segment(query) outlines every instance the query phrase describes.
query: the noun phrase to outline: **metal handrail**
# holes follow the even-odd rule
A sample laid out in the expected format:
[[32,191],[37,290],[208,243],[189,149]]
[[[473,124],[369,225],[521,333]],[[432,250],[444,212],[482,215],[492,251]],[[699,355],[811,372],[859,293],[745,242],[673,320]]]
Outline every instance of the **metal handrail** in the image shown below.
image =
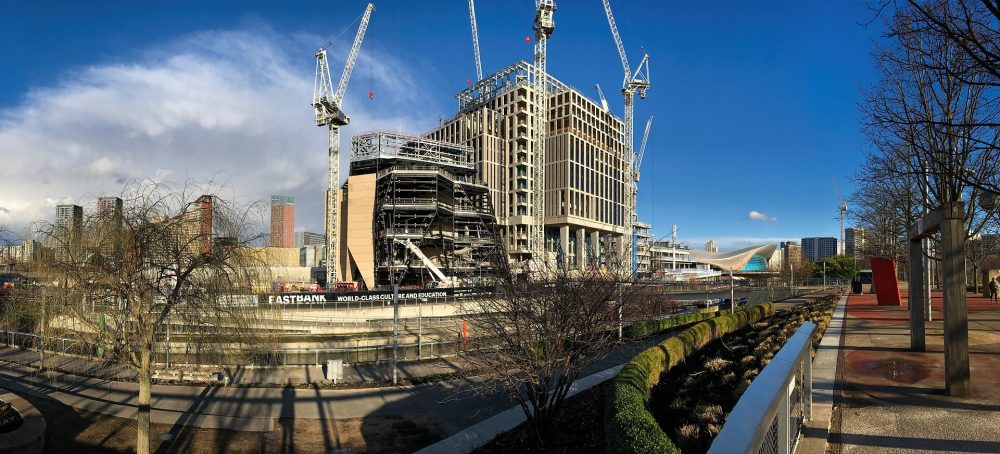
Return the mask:
[[729,415],[722,429],[712,442],[709,454],[730,453],[758,453],[773,425],[777,425],[776,452],[783,454],[793,452],[797,440],[790,440],[789,423],[789,386],[802,371],[803,421],[808,421],[811,417],[812,380],[811,375],[811,357],[812,335],[816,328],[814,323],[804,322],[748,387]]

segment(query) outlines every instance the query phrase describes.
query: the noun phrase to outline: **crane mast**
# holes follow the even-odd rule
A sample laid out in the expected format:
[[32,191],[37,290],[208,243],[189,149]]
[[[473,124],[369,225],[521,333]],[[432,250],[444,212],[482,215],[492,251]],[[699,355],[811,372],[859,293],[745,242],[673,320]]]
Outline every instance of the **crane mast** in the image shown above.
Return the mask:
[[533,187],[532,198],[533,212],[530,250],[536,266],[546,262],[545,251],[545,161],[545,144],[548,119],[548,94],[546,64],[546,49],[547,41],[555,27],[553,16],[556,6],[553,0],[536,0],[536,14],[533,28],[535,32],[534,55],[534,68],[533,91],[536,98],[538,110],[534,116],[532,150],[532,165]]
[[839,216],[840,225],[838,251],[843,254],[846,254],[846,247],[845,236],[844,221],[845,215],[848,210],[847,202],[841,197],[835,181],[835,177],[831,173],[831,179],[837,200],[838,200]]
[[326,195],[325,225],[326,233],[326,289],[331,289],[337,280],[335,251],[337,243],[338,223],[338,210],[336,196],[337,185],[339,181],[340,151],[339,128],[350,123],[350,118],[343,112],[341,106],[348,82],[353,71],[374,5],[370,2],[365,10],[339,82],[335,92],[332,87],[332,80],[330,76],[326,48],[321,48],[316,54],[316,78],[314,84],[313,103],[316,126],[327,126],[329,131],[328,154],[328,189]]
[[636,204],[637,188],[635,184],[638,180],[638,169],[636,165],[636,155],[634,145],[634,98],[637,93],[642,100],[646,95],[646,90],[650,87],[649,78],[648,54],[644,53],[640,63],[633,73],[628,61],[627,55],[615,21],[609,0],[602,0],[609,26],[620,57],[624,73],[622,88],[625,110],[624,114],[626,154],[625,159],[626,166],[632,174],[629,181],[625,185],[625,201],[623,251],[632,258],[631,270],[634,276],[636,270],[637,262],[634,225],[636,221]]
[[475,60],[477,77],[476,82],[481,81],[483,77],[482,71],[478,33],[475,11],[474,0],[468,0],[471,25],[471,30]]

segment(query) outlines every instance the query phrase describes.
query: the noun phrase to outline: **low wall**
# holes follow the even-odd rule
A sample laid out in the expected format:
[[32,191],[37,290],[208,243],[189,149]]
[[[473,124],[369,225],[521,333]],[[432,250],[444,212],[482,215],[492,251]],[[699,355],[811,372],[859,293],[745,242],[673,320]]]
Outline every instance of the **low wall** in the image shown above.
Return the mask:
[[23,421],[21,427],[11,432],[0,434],[0,454],[39,454],[43,451],[46,427],[46,423],[41,413],[27,401],[12,393],[0,390],[0,400],[9,403],[20,414]]

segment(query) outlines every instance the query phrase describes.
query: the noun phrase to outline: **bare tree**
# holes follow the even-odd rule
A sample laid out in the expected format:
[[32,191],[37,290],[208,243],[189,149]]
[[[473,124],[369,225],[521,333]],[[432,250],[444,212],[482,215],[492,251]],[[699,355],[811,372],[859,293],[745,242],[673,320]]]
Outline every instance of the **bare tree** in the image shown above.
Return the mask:
[[[968,239],[977,235],[995,214],[980,208],[1000,179],[1000,131],[997,127],[998,104],[988,71],[956,41],[928,22],[929,12],[951,18],[954,12],[951,5],[942,0],[920,1],[912,0],[900,6],[889,20],[888,41],[876,47],[874,57],[883,75],[878,85],[864,92],[861,106],[865,134],[874,148],[858,175],[861,189],[858,194],[855,217],[880,233],[886,244],[884,251],[901,258],[906,254],[889,246],[895,232],[901,247],[906,239],[906,231],[924,211],[946,203],[965,201],[964,228]],[[964,9],[966,14],[978,14],[982,20],[985,10]]]
[[876,153],[870,153],[855,177],[857,189],[852,198],[850,215],[856,226],[864,229],[865,233],[864,241],[855,243],[857,256],[864,262],[868,262],[872,257],[888,257],[894,259],[902,265],[898,268],[903,271],[907,270],[908,257],[906,246],[907,228],[919,217],[922,204],[919,191],[915,185],[913,178],[902,176],[893,168],[902,165],[899,160]]
[[509,272],[501,273],[494,297],[466,305],[465,310],[477,314],[472,322],[473,330],[489,347],[464,356],[478,370],[489,370],[491,379],[480,385],[479,390],[505,393],[518,403],[526,416],[536,442],[542,447],[551,442],[552,424],[563,405],[571,386],[579,376],[583,367],[601,358],[617,342],[622,313],[636,313],[630,307],[640,292],[640,286],[632,280],[630,261],[617,258],[617,248],[607,246],[601,255],[599,265],[589,266],[583,270],[563,258],[557,261],[561,265],[540,270],[532,277],[518,276]]
[[260,210],[253,206],[240,206],[190,185],[179,186],[142,180],[129,183],[121,193],[122,207],[102,206],[80,221],[46,226],[41,233],[57,247],[54,269],[64,283],[57,288],[60,317],[64,318],[63,328],[107,352],[108,357],[136,370],[139,386],[137,452],[148,454],[151,392],[154,347],[163,340],[165,328],[170,324],[183,326],[188,337],[197,338],[212,337],[212,344],[220,347],[245,345],[254,341],[254,333],[258,326],[251,296],[253,283],[261,281],[262,268],[258,255],[246,249],[258,238]]

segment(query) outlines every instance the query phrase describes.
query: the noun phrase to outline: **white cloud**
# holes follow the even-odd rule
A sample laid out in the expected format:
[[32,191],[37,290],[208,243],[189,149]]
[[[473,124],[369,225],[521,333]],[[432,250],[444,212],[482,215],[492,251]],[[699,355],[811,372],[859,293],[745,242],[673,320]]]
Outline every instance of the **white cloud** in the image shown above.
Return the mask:
[[[327,131],[315,126],[311,105],[315,44],[324,42],[320,37],[301,35],[286,36],[267,31],[203,31],[151,49],[141,49],[141,57],[133,61],[71,69],[61,80],[51,85],[33,88],[19,105],[0,109],[0,181],[4,181],[0,204],[9,211],[0,213],[0,221],[15,227],[54,216],[54,204],[79,201],[95,194],[120,192],[123,182],[131,178],[225,181],[242,200],[268,200],[271,192],[296,195],[298,224],[303,228],[321,230],[323,194],[326,187]],[[342,170],[347,168],[351,135],[361,131],[401,128],[404,132],[420,133],[436,123],[438,107],[419,90],[406,61],[376,50],[377,65],[370,65],[371,52],[362,52],[344,104],[353,122],[341,130]],[[331,49],[331,65],[338,78],[346,49]],[[367,99],[369,82],[379,87],[374,102]],[[373,66],[377,71],[362,70]]]
[[777,220],[777,218],[771,216],[764,213],[752,210],[747,215],[748,220],[753,221],[773,222]]

